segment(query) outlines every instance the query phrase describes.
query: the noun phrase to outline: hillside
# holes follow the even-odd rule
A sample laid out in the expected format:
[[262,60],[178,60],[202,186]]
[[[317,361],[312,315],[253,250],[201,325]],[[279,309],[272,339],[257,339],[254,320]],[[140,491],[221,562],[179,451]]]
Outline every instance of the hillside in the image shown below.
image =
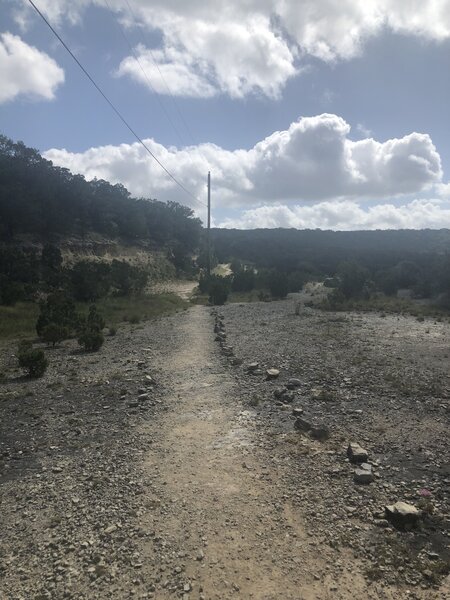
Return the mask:
[[83,176],[73,174],[67,169],[56,167],[40,155],[38,151],[27,147],[21,142],[16,143],[4,136],[0,136],[0,239],[4,242],[15,242],[25,235],[37,242],[54,242],[73,237],[85,240],[97,236],[111,240],[120,240],[129,244],[140,242],[153,249],[166,249],[176,257],[192,252],[198,245],[202,222],[195,218],[191,209],[176,202],[163,203],[153,199],[135,198],[120,184],[113,185],[103,180],[86,181]]

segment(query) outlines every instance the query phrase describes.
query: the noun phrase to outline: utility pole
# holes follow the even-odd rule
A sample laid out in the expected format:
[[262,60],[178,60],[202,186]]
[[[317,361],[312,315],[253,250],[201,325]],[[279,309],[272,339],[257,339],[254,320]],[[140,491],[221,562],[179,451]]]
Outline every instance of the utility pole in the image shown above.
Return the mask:
[[211,208],[211,181],[210,172],[208,172],[207,183],[208,194],[207,211],[207,273],[209,277],[211,268],[211,249],[210,242]]

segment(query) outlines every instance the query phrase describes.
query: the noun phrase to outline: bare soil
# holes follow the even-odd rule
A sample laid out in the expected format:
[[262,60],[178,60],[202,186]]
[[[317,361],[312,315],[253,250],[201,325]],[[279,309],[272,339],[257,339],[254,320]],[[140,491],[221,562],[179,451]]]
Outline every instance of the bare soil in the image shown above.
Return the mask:
[[[222,310],[229,343],[244,364],[234,366],[214,340],[213,317],[209,308],[197,306],[184,312],[135,327],[121,328],[96,355],[79,353],[72,341],[48,352],[51,366],[43,379],[32,382],[20,376],[10,346],[0,350],[0,371],[6,371],[6,380],[0,387],[0,531],[0,599],[10,600],[136,598],[241,599],[442,599],[450,596],[444,569],[448,559],[448,420],[450,331],[448,324],[366,315],[332,315],[304,308],[298,317],[292,301],[224,306]],[[417,505],[420,488],[430,492],[427,516],[419,530],[400,532],[373,515],[386,504],[400,499]],[[366,447],[378,476],[370,486],[356,486],[345,452],[348,442],[354,439]],[[292,407],[303,408],[306,417],[329,428],[331,437],[322,443],[294,430]],[[275,400],[273,390],[294,376],[302,381],[292,404]],[[251,376],[244,366],[253,359],[260,363],[263,373]],[[272,366],[281,370],[278,381],[267,381],[263,370]],[[318,400],[316,388],[327,390]]]

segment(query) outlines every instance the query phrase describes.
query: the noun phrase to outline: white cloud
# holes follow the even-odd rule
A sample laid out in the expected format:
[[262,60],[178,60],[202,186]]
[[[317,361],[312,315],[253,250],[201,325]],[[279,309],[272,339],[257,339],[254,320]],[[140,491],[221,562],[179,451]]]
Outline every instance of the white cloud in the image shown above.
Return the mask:
[[[151,27],[160,28],[164,33],[164,44],[162,50],[156,50],[156,60],[170,88],[177,95],[210,97],[220,91],[234,98],[240,98],[251,93],[261,93],[276,99],[288,79],[296,74],[298,70],[294,64],[296,51],[289,48],[288,44],[272,27],[269,17],[259,14],[250,15],[241,21],[236,20],[233,14],[224,19],[217,15],[208,19],[180,18],[166,9],[156,13],[144,11]],[[119,68],[119,74],[130,74],[145,84],[145,77],[131,55],[123,61]],[[150,55],[152,51],[141,47],[138,51],[147,73],[155,73],[154,61]],[[167,93],[165,86],[158,83],[158,74],[152,80],[153,86],[160,86],[159,92]]]
[[[163,94],[171,93],[173,95],[206,98],[216,95],[218,89],[211,84],[207,64],[194,63],[189,55],[174,49],[155,50],[147,49],[141,45],[136,48],[137,61],[131,56],[124,58],[116,72],[117,76],[129,75],[135,80],[148,86],[153,91]],[[155,77],[152,76],[158,70]]]
[[[350,126],[340,117],[330,114],[306,117],[291,124],[288,130],[275,132],[249,150],[228,151],[212,143],[178,149],[174,147],[167,148],[151,139],[145,140],[150,149],[178,180],[204,200],[206,171],[211,168],[213,181],[215,205],[224,208],[232,206],[248,206],[263,202],[269,204],[289,202],[393,197],[420,192],[440,183],[442,176],[440,158],[429,136],[425,134],[413,133],[400,139],[393,139],[382,143],[371,139],[354,141],[349,138]],[[189,199],[148,155],[139,143],[92,148],[80,154],[56,149],[46,151],[45,156],[56,164],[85,175],[88,179],[96,177],[123,184],[135,195],[152,196],[162,200],[175,199],[189,204]]]
[[450,200],[450,182],[448,183],[441,183],[436,185],[435,188],[437,195],[441,198]]
[[50,56],[27,44],[19,37],[8,32],[0,34],[0,103],[12,100],[21,94],[50,100],[54,98],[56,89],[64,80],[64,72]]
[[450,228],[450,202],[444,203],[438,199],[424,200],[417,199],[398,206],[391,203],[384,203],[366,207],[355,201],[350,200],[333,202],[327,201],[308,206],[304,205],[290,206],[283,205],[269,206],[261,206],[251,210],[247,210],[239,217],[225,219],[216,226],[221,227],[243,229],[285,227],[303,229],[363,230],[386,229],[415,229],[430,228],[435,229]]
[[[130,0],[136,23],[122,0],[60,0],[41,0],[40,7],[54,23],[66,19],[73,23],[81,19],[84,9],[90,4],[111,8],[126,25],[161,32],[162,40],[158,60],[168,78],[172,81],[175,94],[197,96],[203,88],[207,96],[212,94],[210,86],[237,99],[251,93],[260,93],[273,98],[278,97],[287,81],[301,71],[302,57],[308,55],[327,61],[350,59],[361,51],[367,39],[378,34],[386,28],[398,33],[418,36],[430,40],[441,41],[450,38],[450,0],[410,0],[406,3],[395,0],[301,0],[217,0],[213,3],[196,0]],[[129,74],[148,85],[131,64],[129,57],[121,66],[120,72]],[[156,75],[151,81],[155,86],[159,86]],[[23,12],[16,17],[23,25]],[[141,50],[144,60],[146,52]]]

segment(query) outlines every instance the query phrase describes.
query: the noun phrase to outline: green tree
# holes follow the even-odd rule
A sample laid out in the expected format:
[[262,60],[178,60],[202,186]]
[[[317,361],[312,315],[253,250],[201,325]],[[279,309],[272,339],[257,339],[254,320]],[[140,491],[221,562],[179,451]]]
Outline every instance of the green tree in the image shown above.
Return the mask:
[[338,270],[338,274],[340,281],[339,288],[346,299],[361,297],[365,285],[369,278],[369,274],[367,270],[356,262],[354,261],[347,261],[340,264]]
[[92,351],[90,352],[98,351],[104,342],[104,337],[102,331],[106,325],[102,315],[98,311],[96,305],[91,305],[86,319],[80,321],[78,333],[78,343],[85,348],[86,351]]
[[48,362],[42,349],[33,349],[31,341],[21,341],[18,348],[17,356],[20,367],[21,367],[27,370],[28,374],[31,378],[37,378],[42,377],[46,370],[48,365]]
[[286,297],[289,289],[288,282],[288,278],[286,274],[272,269],[268,276],[268,287],[272,297],[281,299]]
[[39,337],[43,337],[45,329],[51,325],[54,332],[56,327],[61,332],[65,332],[68,338],[77,327],[79,319],[75,309],[75,305],[72,299],[63,291],[58,291],[51,294],[47,297],[46,301],[41,303],[40,308],[40,313],[36,325],[36,330]]
[[104,263],[100,263],[84,260],[75,264],[69,274],[73,294],[76,300],[84,302],[92,302],[107,295],[111,286],[111,269],[110,265]]
[[51,322],[47,325],[42,328],[41,336],[42,340],[49,344],[51,343],[54,346],[64,340],[70,338],[70,332],[69,328],[56,323]]

